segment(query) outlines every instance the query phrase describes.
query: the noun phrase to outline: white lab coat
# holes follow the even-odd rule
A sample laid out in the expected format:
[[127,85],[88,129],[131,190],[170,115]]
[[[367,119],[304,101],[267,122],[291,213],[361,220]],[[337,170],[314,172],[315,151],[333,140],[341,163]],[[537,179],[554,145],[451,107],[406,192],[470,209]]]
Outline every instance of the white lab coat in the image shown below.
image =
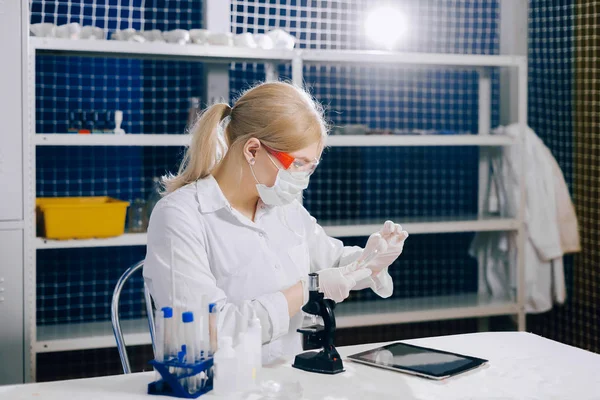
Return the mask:
[[302,326],[303,316],[301,312],[289,318],[286,298],[280,291],[295,284],[310,272],[346,264],[357,259],[363,249],[356,247],[344,247],[341,241],[329,237],[298,201],[284,207],[268,207],[259,200],[254,223],[230,206],[213,176],[209,176],[169,194],[158,202],[150,219],[147,250],[143,274],[157,308],[171,304],[171,257],[175,266],[175,305],[190,309],[201,305],[201,295],[206,295],[209,302],[217,302],[221,310],[218,320],[219,335],[237,336],[242,315],[247,318],[254,311],[261,321],[263,332],[263,363],[268,364],[282,357],[288,357],[302,351],[301,336],[295,331]]
[[[554,303],[563,304],[566,298],[566,293],[563,262],[563,254],[580,251],[580,246],[576,216],[563,175],[549,150],[531,129],[526,128],[523,148],[518,144],[504,149],[501,156],[492,158],[492,172],[487,211],[513,217],[518,215],[521,151],[525,151],[525,185],[526,195],[525,228],[526,238],[525,249],[526,312],[539,313],[550,310]],[[483,276],[480,280],[479,292],[502,298],[507,298],[516,291],[517,236],[516,232],[483,232],[476,235],[471,245],[470,253],[484,263],[479,269]],[[517,138],[521,135],[518,123],[496,129],[493,134],[504,134]]]

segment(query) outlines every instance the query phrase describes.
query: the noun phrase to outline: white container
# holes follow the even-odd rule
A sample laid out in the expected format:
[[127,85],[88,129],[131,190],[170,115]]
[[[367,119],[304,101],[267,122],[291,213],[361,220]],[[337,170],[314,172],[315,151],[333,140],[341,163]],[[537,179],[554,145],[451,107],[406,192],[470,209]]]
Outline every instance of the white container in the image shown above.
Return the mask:
[[251,348],[251,342],[247,333],[248,332],[241,332],[238,336],[238,344],[235,349],[237,364],[237,378],[238,390],[245,391],[253,387],[254,354]]
[[116,112],[115,110],[115,126],[114,133],[116,134],[123,135],[126,133],[121,127],[121,126],[123,119],[123,113],[121,110],[117,110]]
[[38,23],[30,25],[30,31],[34,36],[39,37],[55,37],[56,25],[52,23]]
[[237,392],[238,390],[237,378],[238,364],[236,358],[236,353],[232,346],[232,338],[229,336],[222,336],[219,341],[219,348],[214,357],[214,368],[215,368],[213,384],[213,390],[216,395],[226,396]]
[[55,31],[55,35],[57,38],[74,39],[79,39],[80,34],[81,30],[81,25],[78,23],[69,23],[62,25],[58,26]]
[[145,42],[146,40],[143,35],[137,32],[134,28],[130,28],[123,30],[115,30],[111,36],[111,40],[124,41],[129,41],[141,43]]
[[233,44],[233,35],[230,33],[211,33],[208,37],[208,43],[212,45],[232,46]]
[[252,34],[250,33],[241,33],[243,34],[236,35],[233,40],[236,47],[252,48],[256,48],[258,46],[257,45]]
[[276,49],[285,49],[292,50],[294,47],[296,42],[296,38],[288,33],[281,29],[275,29],[268,32],[267,36],[271,38]]
[[210,33],[208,30],[204,29],[191,29],[189,32],[192,43],[197,44],[207,44],[208,36],[209,38]]
[[98,27],[90,26],[85,26],[81,28],[79,39],[96,40],[104,40],[106,35],[105,34],[103,29]]
[[258,48],[269,50],[274,48],[274,44],[272,39],[268,36],[264,34],[254,34],[254,39],[256,43]]
[[145,31],[141,32],[142,36],[144,37],[146,41],[151,42],[165,42],[164,37],[163,39],[163,34],[160,30],[156,29],[152,29],[154,30]]
[[163,36],[165,40],[169,43],[173,43],[181,45],[187,44],[190,40],[190,35],[189,31],[181,29],[176,29],[164,33]]

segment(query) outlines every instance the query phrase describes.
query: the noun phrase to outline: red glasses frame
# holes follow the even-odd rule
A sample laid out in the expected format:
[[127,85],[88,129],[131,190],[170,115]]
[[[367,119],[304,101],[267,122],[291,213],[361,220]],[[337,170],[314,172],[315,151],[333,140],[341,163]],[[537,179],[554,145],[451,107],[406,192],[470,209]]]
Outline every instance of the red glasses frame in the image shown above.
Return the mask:
[[291,166],[295,159],[295,157],[294,157],[288,153],[275,150],[263,144],[264,148],[274,157],[281,163],[286,170]]

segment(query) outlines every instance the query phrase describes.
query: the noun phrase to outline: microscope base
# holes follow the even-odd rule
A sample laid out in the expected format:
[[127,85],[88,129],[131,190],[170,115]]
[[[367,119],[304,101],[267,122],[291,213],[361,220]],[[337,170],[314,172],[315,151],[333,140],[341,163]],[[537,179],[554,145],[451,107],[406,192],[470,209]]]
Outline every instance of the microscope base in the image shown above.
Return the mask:
[[343,364],[341,358],[337,352],[333,355],[322,350],[323,351],[317,352],[313,351],[300,354],[295,357],[295,360],[292,367],[310,372],[326,374],[335,374],[344,372]]

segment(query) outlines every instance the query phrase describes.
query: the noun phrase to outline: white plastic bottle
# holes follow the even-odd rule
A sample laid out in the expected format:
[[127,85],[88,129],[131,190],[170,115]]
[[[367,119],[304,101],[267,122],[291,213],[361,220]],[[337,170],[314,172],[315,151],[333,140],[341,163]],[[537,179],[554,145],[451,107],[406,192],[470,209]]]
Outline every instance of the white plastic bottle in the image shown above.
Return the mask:
[[255,312],[249,322],[246,334],[246,339],[253,359],[252,362],[252,380],[254,384],[260,382],[260,374],[262,367],[262,329],[260,321]]
[[246,331],[241,331],[238,337],[238,344],[235,348],[237,365],[237,378],[238,390],[245,391],[251,388],[253,383],[254,355],[251,346],[251,341],[249,340],[249,336]]
[[233,342],[231,336],[224,336],[219,339],[219,345],[218,349],[214,355],[214,369],[213,390],[216,395],[228,395],[238,391],[238,387],[236,378],[237,372],[237,363],[235,351],[232,346]]

